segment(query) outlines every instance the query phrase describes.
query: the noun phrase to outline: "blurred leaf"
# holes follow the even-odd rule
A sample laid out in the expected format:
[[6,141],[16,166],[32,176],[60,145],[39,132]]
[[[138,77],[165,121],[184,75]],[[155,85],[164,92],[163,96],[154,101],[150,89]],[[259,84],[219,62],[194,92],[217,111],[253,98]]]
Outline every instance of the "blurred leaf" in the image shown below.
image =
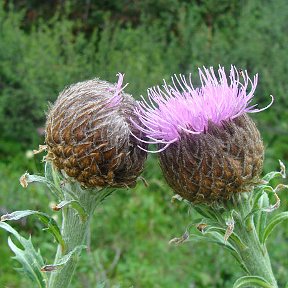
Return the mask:
[[59,210],[65,207],[66,206],[70,206],[77,211],[78,214],[82,221],[83,222],[87,221],[88,215],[83,207],[80,203],[79,201],[75,200],[65,200],[63,201],[62,201],[53,208],[53,210]]
[[50,190],[57,198],[57,199],[61,199],[63,198],[63,194],[59,186],[57,186],[51,181],[46,177],[35,175],[30,175],[30,174],[26,172],[20,178],[20,183],[22,187],[27,188],[28,184],[31,183],[36,182],[45,184]]
[[284,164],[280,159],[279,161],[280,167],[280,171],[274,171],[267,174],[262,178],[263,180],[269,182],[276,177],[279,177],[286,178],[286,168]]
[[267,194],[267,193],[264,192],[260,194],[262,196],[257,200],[257,198],[254,200],[258,202],[256,203],[255,204],[253,209],[251,210],[253,211],[255,215],[252,214],[248,217],[253,217],[254,222],[256,227],[256,231],[258,235],[258,237],[261,237],[261,234],[266,226],[267,217],[267,213],[263,211],[263,209],[269,206],[269,198]]
[[79,245],[81,246],[77,246],[71,251],[67,254],[62,257],[56,264],[46,265],[44,265],[41,269],[41,271],[46,272],[50,272],[58,270],[61,270],[68,262],[72,257],[76,257],[80,256],[78,255],[81,250],[86,248],[86,246],[84,245]]
[[233,288],[250,287],[254,287],[254,286],[258,287],[267,288],[273,288],[273,286],[267,282],[264,278],[257,276],[244,276],[238,279],[237,279],[233,286]]
[[9,214],[2,215],[1,217],[1,221],[5,221],[18,220],[24,217],[31,216],[29,215],[34,215],[38,217],[40,221],[46,225],[48,230],[55,238],[57,242],[61,245],[62,251],[65,251],[65,246],[66,246],[61,234],[60,227],[59,229],[58,225],[54,219],[45,213],[37,211],[29,210],[24,210],[22,211],[15,211]]
[[262,235],[263,235],[260,239],[261,243],[265,243],[265,242],[269,236],[272,232],[275,227],[283,221],[286,220],[288,220],[288,212],[282,212],[280,213],[275,215],[271,218],[266,227]]
[[250,287],[254,287],[254,286],[258,287],[269,288],[273,288],[273,286],[267,282],[264,278],[257,276],[244,276],[238,279],[237,279],[233,286],[233,288]]
[[11,227],[11,226],[4,222],[0,222],[0,228],[1,228],[14,235],[24,249],[23,250],[16,246],[9,236],[8,240],[8,244],[10,248],[15,254],[14,258],[23,266],[19,270],[24,272],[24,274],[30,278],[38,287],[42,288],[46,288],[47,279],[45,274],[41,273],[41,268],[44,264],[43,259],[40,253],[36,251],[31,241],[31,236],[28,240],[18,234],[18,232]]

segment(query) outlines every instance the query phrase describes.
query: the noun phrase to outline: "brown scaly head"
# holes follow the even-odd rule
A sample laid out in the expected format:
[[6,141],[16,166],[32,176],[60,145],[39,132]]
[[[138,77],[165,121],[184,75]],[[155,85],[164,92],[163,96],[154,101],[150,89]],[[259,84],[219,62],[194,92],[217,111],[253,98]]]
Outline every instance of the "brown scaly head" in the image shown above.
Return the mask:
[[131,135],[131,132],[139,138],[143,139],[143,134],[131,124],[131,120],[139,124],[138,116],[134,113],[135,101],[130,95],[123,92],[124,86],[122,89],[123,74],[119,74],[119,80],[117,84],[113,84],[97,79],[81,82],[73,85],[61,92],[55,103],[51,108],[47,116],[46,129],[46,141],[48,152],[47,158],[60,170],[78,181],[85,187],[134,187],[138,176],[142,171],[147,154],[137,146],[144,148],[148,145],[139,141]]
[[264,153],[264,149],[260,134],[254,123],[246,113],[233,120],[234,121],[224,122],[220,127],[209,121],[207,132],[196,135],[183,134],[180,141],[173,143],[159,155],[160,163],[162,170],[166,180],[176,193],[193,203],[212,203],[230,199],[233,194],[244,192],[248,192],[257,182],[262,171]]

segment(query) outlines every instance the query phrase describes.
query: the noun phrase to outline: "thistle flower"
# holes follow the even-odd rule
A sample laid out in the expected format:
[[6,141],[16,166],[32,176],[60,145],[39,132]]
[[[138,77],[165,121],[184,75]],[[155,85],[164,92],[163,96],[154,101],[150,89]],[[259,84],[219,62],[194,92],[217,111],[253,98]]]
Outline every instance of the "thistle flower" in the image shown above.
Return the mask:
[[[171,77],[173,85],[169,85],[164,81],[162,88],[158,86],[148,89],[148,100],[142,98],[135,110],[141,120],[142,126],[134,122],[135,127],[142,131],[150,141],[141,140],[146,143],[157,144],[160,160],[160,164],[167,182],[174,190],[178,194],[191,202],[210,203],[230,198],[232,194],[248,191],[257,181],[262,169],[264,148],[260,135],[254,123],[247,114],[259,112],[269,107],[273,101],[266,107],[258,110],[255,105],[250,105],[257,85],[258,75],[254,76],[252,81],[249,77],[247,71],[238,72],[235,67],[231,65],[230,74],[228,80],[223,67],[219,66],[217,77],[212,67],[199,69],[199,75],[202,87],[194,88],[190,74],[188,79],[182,75]],[[247,93],[248,86],[252,87]],[[136,139],[140,140],[135,134]]]
[[[47,159],[52,161],[58,169],[64,171],[69,176],[74,178],[85,187],[135,187],[136,180],[142,171],[146,156],[146,152],[138,148],[138,146],[145,150],[146,144],[137,139],[142,139],[143,135],[131,122],[136,123],[141,127],[140,122],[134,112],[136,102],[131,96],[123,92],[123,75],[118,73],[119,79],[116,85],[97,79],[81,82],[73,85],[61,92],[57,100],[48,113],[46,125],[46,141],[48,152]],[[136,140],[130,133],[138,135]]]

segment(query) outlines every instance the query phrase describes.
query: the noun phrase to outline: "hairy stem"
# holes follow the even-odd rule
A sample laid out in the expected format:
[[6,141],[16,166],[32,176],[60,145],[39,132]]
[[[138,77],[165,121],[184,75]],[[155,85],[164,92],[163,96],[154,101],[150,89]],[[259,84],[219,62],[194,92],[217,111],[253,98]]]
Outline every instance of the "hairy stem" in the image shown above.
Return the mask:
[[[75,248],[85,244],[87,239],[87,235],[90,223],[91,218],[96,207],[101,201],[105,197],[101,190],[98,194],[92,194],[88,191],[82,190],[78,199],[78,200],[81,205],[85,210],[88,216],[87,219],[81,219],[78,214],[76,210],[69,206],[63,208],[62,213],[62,232],[63,238],[66,244],[66,252],[62,251],[59,245],[57,252],[54,263],[55,264],[59,263],[62,257],[75,249]],[[64,288],[69,287],[71,281],[76,268],[80,252],[81,249],[74,254],[64,266],[61,270],[57,270],[51,273],[48,288]],[[65,195],[67,199],[65,200],[71,200],[71,195]]]
[[249,199],[242,199],[239,205],[239,212],[241,213],[242,219],[236,222],[234,230],[241,238],[246,247],[238,247],[238,252],[244,264],[250,275],[262,277],[274,287],[277,288],[278,286],[272,270],[271,264],[268,252],[265,245],[260,243],[258,235],[253,220],[253,216],[249,216],[246,220],[245,217],[251,210]]

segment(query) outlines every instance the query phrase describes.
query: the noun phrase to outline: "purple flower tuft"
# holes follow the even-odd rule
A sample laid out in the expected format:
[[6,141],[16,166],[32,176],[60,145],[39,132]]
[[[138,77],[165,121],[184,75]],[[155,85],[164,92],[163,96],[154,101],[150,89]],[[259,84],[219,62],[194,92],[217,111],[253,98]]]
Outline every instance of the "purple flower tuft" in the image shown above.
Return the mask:
[[[217,77],[213,68],[214,67],[199,69],[199,75],[202,87],[194,88],[190,73],[188,79],[183,75],[175,76],[171,77],[173,85],[168,85],[165,81],[161,88],[157,86],[148,89],[148,102],[142,95],[142,99],[135,110],[143,124],[142,128],[139,124],[134,123],[150,140],[145,143],[158,144],[167,144],[162,148],[156,152],[164,151],[169,145],[180,139],[182,133],[199,134],[207,130],[209,121],[219,126],[222,121],[232,120],[246,113],[255,113],[263,111],[272,105],[273,101],[273,95],[271,102],[268,106],[261,109],[256,108],[257,104],[250,105],[257,85],[258,77],[257,73],[251,81],[246,70],[239,73],[236,67],[231,65],[229,78],[228,80],[223,67],[219,66]],[[249,91],[246,90],[251,86]]]
[[106,89],[110,92],[113,92],[114,94],[109,100],[108,108],[109,107],[115,107],[119,105],[122,100],[122,91],[127,87],[128,83],[126,84],[122,87],[123,81],[125,74],[122,74],[119,72],[115,75],[118,76],[118,81],[115,87],[112,88],[110,87]]

